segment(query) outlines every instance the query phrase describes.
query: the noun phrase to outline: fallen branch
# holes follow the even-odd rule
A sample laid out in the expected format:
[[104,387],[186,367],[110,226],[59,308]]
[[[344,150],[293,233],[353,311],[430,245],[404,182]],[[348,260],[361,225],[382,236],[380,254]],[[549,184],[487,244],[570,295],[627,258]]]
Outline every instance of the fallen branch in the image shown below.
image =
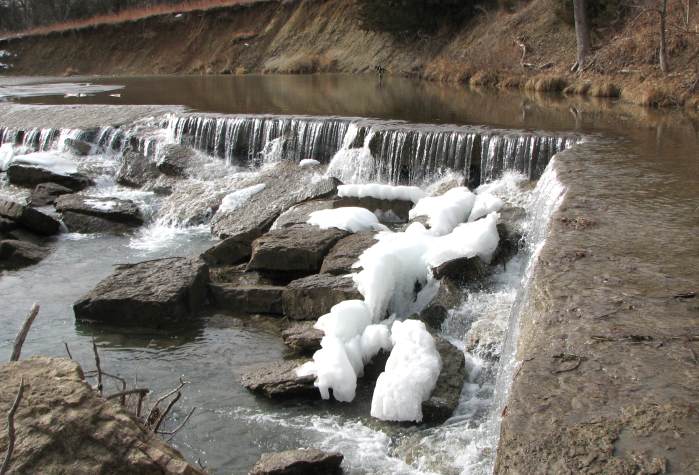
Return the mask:
[[73,359],[67,343],[65,342],[64,341],[64,346],[69,358],[72,360]]
[[[7,417],[8,423],[8,444],[4,460],[0,469],[0,475],[6,474],[10,465],[16,437],[14,423],[14,417],[23,395],[24,389],[24,381],[22,377],[16,397],[11,407]],[[38,306],[35,306],[38,313]]]
[[177,428],[171,431],[163,431],[159,432],[159,434],[164,435],[170,435],[168,442],[185,426],[195,411],[197,407],[193,407],[184,420]]
[[15,340],[13,351],[10,358],[10,362],[18,361],[19,360],[23,344],[30,329],[40,309],[39,305],[35,303],[32,307],[29,314],[26,319],[22,327]]
[[143,394],[143,395],[147,394],[151,391],[146,388],[136,388],[134,389],[126,390],[106,396],[105,399],[109,400],[114,399],[120,397],[125,397],[132,394]]
[[181,396],[181,392],[178,391],[173,399],[169,403],[165,410],[160,416],[157,421],[154,425],[152,431],[153,433],[157,433],[162,423]]
[[152,427],[156,425],[150,421],[160,420],[160,416],[156,415],[156,411],[160,403],[174,394],[179,392],[188,382],[184,381],[180,377],[180,383],[177,388],[174,389],[159,398],[152,406],[146,419],[146,423],[151,423]]
[[96,367],[98,384],[97,385],[97,389],[99,393],[101,397],[103,393],[102,378],[102,373],[100,363],[100,359],[98,351],[94,337],[93,336],[92,342],[93,350],[95,358]]

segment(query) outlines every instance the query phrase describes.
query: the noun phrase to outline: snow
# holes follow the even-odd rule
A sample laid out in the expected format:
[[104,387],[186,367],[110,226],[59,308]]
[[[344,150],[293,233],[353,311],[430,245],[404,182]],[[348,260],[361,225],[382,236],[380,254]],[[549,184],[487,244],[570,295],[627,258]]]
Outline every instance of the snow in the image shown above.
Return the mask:
[[417,320],[395,321],[391,329],[391,337],[393,349],[387,361],[384,372],[378,377],[372,398],[371,415],[381,420],[398,421],[410,421],[421,422],[423,416],[421,408],[423,402],[429,398],[441,371],[441,359],[435,345],[434,340],[427,330],[423,322]]
[[342,185],[338,186],[338,197],[353,197],[360,198],[369,197],[382,200],[395,200],[410,201],[416,203],[425,196],[425,192],[417,186],[397,186],[373,183],[374,184],[364,184]]
[[42,152],[37,152],[11,157],[9,162],[4,165],[8,167],[10,163],[15,163],[40,167],[57,174],[67,175],[77,173],[77,165],[70,157],[69,153],[53,151],[46,151]]
[[466,221],[477,197],[465,187],[458,187],[451,189],[442,195],[434,197],[425,197],[418,201],[415,207],[410,210],[409,217],[413,219],[419,216],[427,216],[430,227],[430,233],[439,236],[450,233],[457,225]]
[[265,183],[254,185],[232,192],[224,197],[219,208],[219,212],[230,212],[235,210],[241,206],[251,198],[251,197],[265,189]]
[[498,212],[504,205],[504,201],[493,194],[486,192],[477,195],[469,216],[468,221],[471,222],[481,218],[492,212]]
[[354,233],[363,231],[380,230],[387,229],[383,225],[379,223],[378,218],[370,211],[364,208],[354,207],[342,207],[334,209],[328,209],[312,212],[307,222],[312,225],[316,225],[323,229],[333,228],[333,227],[345,230]]
[[303,159],[299,162],[299,166],[302,168],[310,168],[321,165],[319,161],[314,159]]
[[4,143],[0,148],[0,171],[4,171],[9,165],[13,158],[14,154],[13,147],[11,143]]

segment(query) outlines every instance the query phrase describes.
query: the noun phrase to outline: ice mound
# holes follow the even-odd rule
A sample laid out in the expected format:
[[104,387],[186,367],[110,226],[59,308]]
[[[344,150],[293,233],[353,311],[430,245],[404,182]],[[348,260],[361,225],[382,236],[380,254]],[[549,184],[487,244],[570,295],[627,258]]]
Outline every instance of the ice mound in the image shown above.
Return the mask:
[[468,223],[463,223],[456,227],[452,233],[436,238],[425,254],[425,261],[431,267],[436,267],[450,260],[466,257],[468,258],[478,256],[485,264],[490,262],[499,242],[499,235],[496,227],[499,216],[496,212],[492,212],[483,219]]
[[338,186],[338,196],[343,197],[349,197],[362,198],[369,197],[382,200],[395,200],[410,201],[416,203],[425,196],[425,192],[417,186],[397,186],[373,183],[374,184],[364,184],[342,185]]
[[430,227],[430,233],[439,236],[450,233],[457,225],[466,221],[477,199],[475,195],[465,187],[457,187],[451,189],[442,195],[433,197],[425,197],[419,200],[414,208],[410,211],[409,216],[411,220],[419,216],[427,216]]
[[261,183],[259,184],[250,186],[233,192],[225,196],[224,197],[219,208],[219,212],[229,212],[233,211],[241,206],[251,198],[251,197],[265,189],[265,183]]
[[4,171],[9,165],[13,158],[14,154],[13,147],[11,143],[6,143],[0,146],[0,171]]
[[429,398],[441,371],[441,360],[433,339],[423,322],[417,320],[395,321],[390,332],[393,348],[386,364],[385,371],[378,377],[372,399],[371,416],[382,420],[422,422],[422,402]]
[[321,165],[319,161],[314,159],[304,159],[300,160],[299,165],[302,168],[310,168]]
[[493,194],[486,192],[477,195],[472,209],[467,221],[471,222],[481,218],[492,212],[498,212],[504,205],[504,201]]
[[375,214],[365,208],[353,207],[340,207],[342,208],[320,210],[311,213],[307,222],[312,225],[316,225],[323,229],[335,227],[341,229],[354,233],[363,231],[380,230],[386,230],[385,226],[379,223],[378,219]]

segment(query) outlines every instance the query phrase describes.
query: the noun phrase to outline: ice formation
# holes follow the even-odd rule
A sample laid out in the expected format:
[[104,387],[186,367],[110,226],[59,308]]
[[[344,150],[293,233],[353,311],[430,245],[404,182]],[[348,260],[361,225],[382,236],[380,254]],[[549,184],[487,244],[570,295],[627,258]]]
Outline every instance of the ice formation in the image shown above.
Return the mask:
[[321,165],[319,161],[314,159],[303,159],[299,162],[299,166],[303,168],[310,168]]
[[13,147],[11,143],[6,143],[0,146],[0,171],[4,171],[9,165],[13,158],[14,154]]
[[372,398],[371,415],[381,420],[400,421],[422,421],[422,402],[429,398],[441,371],[441,360],[433,339],[423,322],[417,320],[395,321],[390,332],[393,348],[386,364],[384,372],[378,377]]
[[360,198],[369,197],[382,200],[397,200],[410,201],[416,203],[425,196],[425,192],[417,186],[397,186],[373,183],[374,184],[365,184],[343,185],[338,186],[338,196],[343,197],[353,197]]
[[504,202],[496,196],[488,192],[484,192],[477,195],[472,209],[468,218],[469,222],[479,219],[489,214],[489,213],[499,211],[504,206]]
[[344,183],[364,183],[368,181],[374,173],[375,168],[374,159],[371,153],[368,145],[371,139],[372,134],[368,134],[365,138],[363,147],[359,148],[350,148],[355,140],[359,130],[357,124],[350,124],[343,140],[342,146],[335,154],[331,160],[326,171],[326,175],[340,179]]
[[430,233],[439,236],[450,233],[457,225],[466,221],[476,201],[476,196],[465,187],[459,187],[451,189],[442,195],[433,197],[425,197],[419,200],[414,208],[410,211],[409,216],[411,220],[419,216],[427,216],[430,227]]
[[254,185],[232,192],[224,197],[219,208],[219,212],[229,212],[233,211],[241,206],[251,198],[251,197],[265,189],[265,183]]
[[324,229],[335,227],[341,229],[354,233],[356,232],[376,230],[386,230],[385,226],[379,223],[378,218],[370,211],[364,208],[354,207],[341,207],[334,209],[328,209],[312,212],[307,222],[312,225],[316,225]]
[[12,163],[22,164],[40,167],[49,170],[54,173],[66,175],[68,174],[77,173],[77,165],[74,161],[70,159],[70,155],[67,153],[52,151],[46,151],[44,152],[37,152],[16,156],[10,156],[9,162],[4,165],[8,166]]

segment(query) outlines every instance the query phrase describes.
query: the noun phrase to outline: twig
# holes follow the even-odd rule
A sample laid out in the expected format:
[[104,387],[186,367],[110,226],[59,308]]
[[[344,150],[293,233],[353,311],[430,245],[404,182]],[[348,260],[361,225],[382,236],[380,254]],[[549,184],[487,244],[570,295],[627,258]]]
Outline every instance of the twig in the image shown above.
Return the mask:
[[157,421],[154,425],[152,431],[153,433],[157,433],[160,426],[172,408],[181,397],[181,392],[178,391],[173,399],[169,403],[165,410],[160,416]]
[[38,304],[34,303],[22,327],[15,340],[13,351],[10,358],[10,362],[18,361],[21,353],[22,347],[33,322],[36,317],[38,313],[40,308]]
[[172,390],[159,398],[154,404],[149,412],[148,416],[145,421],[150,421],[155,411],[159,404],[169,397],[178,392],[188,383],[180,378],[180,383],[178,387]]
[[73,359],[70,351],[69,348],[68,344],[65,342],[64,341],[64,346],[69,358],[72,360]]
[[555,359],[559,359],[563,363],[572,361],[576,361],[572,367],[557,369],[550,372],[553,374],[557,374],[572,371],[578,368],[581,364],[581,363],[587,359],[586,357],[572,354],[563,353],[552,356]]
[[100,397],[103,393],[102,378],[102,373],[100,363],[100,359],[98,351],[94,337],[93,336],[92,343],[93,349],[97,371],[97,380],[98,378],[97,390],[99,391]]
[[[0,475],[6,474],[9,468],[14,447],[16,437],[14,423],[14,417],[23,395],[24,389],[24,381],[22,377],[16,397],[11,407],[7,417],[8,423],[8,444],[4,460],[0,469]],[[37,307],[37,313],[38,311],[38,305]]]
[[168,442],[186,425],[188,421],[196,410],[196,407],[193,407],[184,420],[177,428],[171,431],[163,431],[159,432],[159,434],[164,435],[170,435]]
[[134,394],[144,395],[149,393],[151,391],[146,388],[136,388],[134,389],[126,390],[106,396],[105,399],[110,400],[119,397],[124,398],[129,395]]

